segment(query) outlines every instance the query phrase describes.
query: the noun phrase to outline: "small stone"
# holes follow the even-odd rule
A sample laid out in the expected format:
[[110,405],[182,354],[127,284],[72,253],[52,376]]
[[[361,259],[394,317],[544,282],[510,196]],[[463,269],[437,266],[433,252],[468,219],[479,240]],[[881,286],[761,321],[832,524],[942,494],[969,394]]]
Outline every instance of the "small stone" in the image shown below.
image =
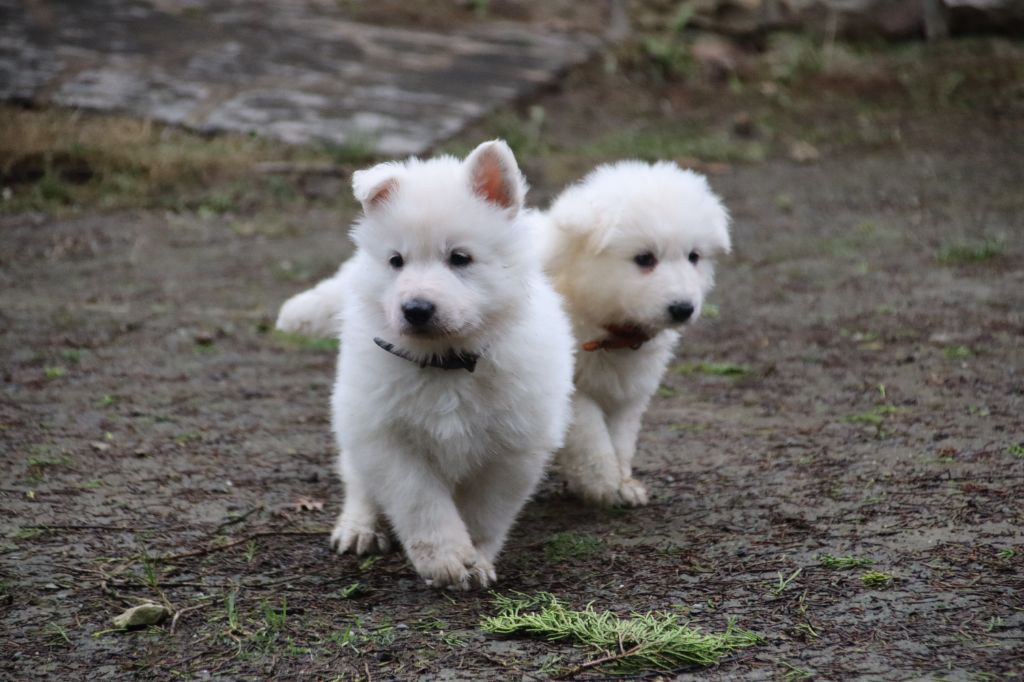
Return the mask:
[[99,441],[94,441],[89,444],[93,449],[97,451],[102,452],[109,450],[111,446],[107,443]]
[[743,111],[735,115],[732,120],[732,127],[733,131],[737,136],[745,138],[751,138],[755,136],[756,132],[756,127],[752,115],[748,112]]
[[208,331],[197,331],[194,336],[194,342],[200,346],[211,346],[214,342],[216,338],[214,334]]
[[158,624],[166,618],[169,614],[169,610],[163,605],[152,603],[145,603],[126,610],[121,614],[113,618],[113,624],[116,628],[123,629],[127,629]]
[[740,52],[737,46],[729,40],[720,36],[702,35],[695,40],[691,49],[692,57],[699,66],[704,74],[712,80],[723,81],[736,71],[740,56]]
[[789,151],[789,155],[792,160],[801,163],[805,163],[815,161],[820,158],[820,152],[811,144],[805,141],[797,141],[790,145]]

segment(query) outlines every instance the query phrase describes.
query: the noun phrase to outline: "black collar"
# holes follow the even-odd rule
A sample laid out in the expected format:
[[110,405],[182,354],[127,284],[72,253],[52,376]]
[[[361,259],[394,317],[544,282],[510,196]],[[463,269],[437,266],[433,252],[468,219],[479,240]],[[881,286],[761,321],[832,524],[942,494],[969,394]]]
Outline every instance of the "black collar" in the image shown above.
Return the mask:
[[421,368],[432,367],[447,370],[453,370],[464,369],[472,374],[480,355],[469,353],[460,353],[453,349],[448,351],[443,355],[433,355],[426,359],[421,360],[411,356],[408,352],[398,349],[392,344],[378,337],[373,338],[375,344],[384,350],[396,356],[419,365]]

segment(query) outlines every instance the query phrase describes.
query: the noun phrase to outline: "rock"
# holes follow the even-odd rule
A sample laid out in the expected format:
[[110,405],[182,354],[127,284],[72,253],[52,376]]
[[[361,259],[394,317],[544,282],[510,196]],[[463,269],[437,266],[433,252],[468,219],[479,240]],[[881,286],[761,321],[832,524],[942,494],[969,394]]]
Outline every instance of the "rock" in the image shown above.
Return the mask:
[[977,32],[981,31],[1021,35],[1024,31],[1024,3],[1019,0],[695,0],[691,23],[700,28],[735,36],[750,36],[774,29],[806,30],[849,37],[883,36],[889,38],[928,37],[935,40],[951,33]]
[[948,21],[949,30],[957,33],[980,32],[992,32],[1018,36],[1024,35],[1024,3],[1019,0],[944,0]]
[[792,160],[801,163],[806,163],[818,160],[820,157],[820,152],[811,144],[805,141],[796,141],[789,146],[789,155]]
[[128,629],[153,625],[157,624],[164,620],[170,613],[169,609],[163,605],[152,603],[145,603],[126,610],[112,620],[114,627],[121,629]]
[[738,136],[744,138],[751,138],[755,136],[756,132],[756,127],[752,116],[749,112],[743,111],[733,116],[732,123],[732,131]]
[[350,151],[400,155],[422,153],[484,115],[558,79],[565,69],[588,60],[601,43],[594,35],[555,32],[528,25],[490,21],[457,26],[445,31],[373,25],[351,21],[338,2],[277,2],[273,0],[188,0],[189,11],[174,11],[178,0],[111,0],[65,3],[0,1],[0,99],[125,112],[206,132],[231,131],[252,132],[293,143],[328,142]]
[[704,74],[711,80],[723,81],[736,71],[741,55],[740,49],[731,40],[708,34],[701,34],[693,43],[691,50],[692,56]]

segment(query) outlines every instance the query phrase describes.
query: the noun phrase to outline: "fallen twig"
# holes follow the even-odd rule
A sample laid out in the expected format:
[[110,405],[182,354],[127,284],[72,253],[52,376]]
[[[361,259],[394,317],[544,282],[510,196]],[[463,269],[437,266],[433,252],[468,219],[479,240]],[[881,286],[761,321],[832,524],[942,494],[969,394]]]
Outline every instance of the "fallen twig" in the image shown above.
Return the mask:
[[242,538],[223,544],[189,552],[167,555],[155,557],[157,561],[165,562],[205,555],[222,551],[251,541],[258,537],[281,536],[295,535],[300,536],[325,535],[329,531],[323,530],[315,531],[263,531],[252,533]]
[[637,644],[629,649],[616,654],[612,654],[586,662],[570,670],[555,677],[554,679],[567,679],[575,676],[589,669],[625,658],[634,654],[642,648],[643,644]]

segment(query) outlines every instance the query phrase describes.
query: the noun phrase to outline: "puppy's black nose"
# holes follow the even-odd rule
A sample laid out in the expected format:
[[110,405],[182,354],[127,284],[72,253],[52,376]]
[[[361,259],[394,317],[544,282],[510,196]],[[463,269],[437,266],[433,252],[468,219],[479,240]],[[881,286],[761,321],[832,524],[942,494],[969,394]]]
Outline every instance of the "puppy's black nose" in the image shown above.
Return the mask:
[[690,319],[694,312],[694,306],[688,302],[679,301],[671,303],[668,307],[668,312],[674,322],[681,323],[685,322]]
[[425,325],[432,317],[436,308],[433,303],[424,299],[416,298],[403,303],[401,308],[405,318],[411,325],[418,326]]

